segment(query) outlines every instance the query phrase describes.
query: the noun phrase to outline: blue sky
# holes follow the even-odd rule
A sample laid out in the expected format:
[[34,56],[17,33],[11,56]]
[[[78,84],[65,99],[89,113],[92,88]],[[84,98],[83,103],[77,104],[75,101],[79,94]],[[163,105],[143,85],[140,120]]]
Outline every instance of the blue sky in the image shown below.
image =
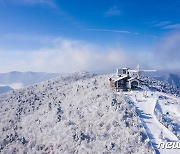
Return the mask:
[[83,69],[88,71],[102,69],[111,69],[126,65],[133,66],[138,63],[150,68],[155,67],[159,69],[180,69],[179,56],[179,46],[180,40],[179,36],[180,22],[180,0],[153,0],[149,1],[141,0],[113,0],[109,1],[101,0],[78,0],[74,1],[66,0],[0,0],[0,66],[1,64],[0,72],[5,72],[14,70],[25,71],[39,71],[68,72]]

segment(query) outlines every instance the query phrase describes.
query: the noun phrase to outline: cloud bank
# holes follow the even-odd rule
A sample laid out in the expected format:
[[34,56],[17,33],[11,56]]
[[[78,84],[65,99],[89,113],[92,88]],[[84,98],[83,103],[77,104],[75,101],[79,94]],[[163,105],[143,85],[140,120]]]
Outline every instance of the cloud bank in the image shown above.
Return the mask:
[[128,51],[119,47],[113,47],[105,48],[105,47],[78,40],[72,40],[61,38],[48,38],[46,41],[47,46],[36,50],[20,51],[4,51],[0,50],[0,72],[17,71],[31,71],[50,72],[54,72],[65,73],[72,72],[80,70],[90,71],[109,70],[114,70],[119,67],[129,67],[134,68],[138,64],[142,65],[143,68],[163,69],[172,70],[180,70],[180,31],[176,31],[165,36],[161,41],[157,43],[156,47],[154,47],[154,51],[136,51],[134,48],[134,51]]
[[157,68],[162,69],[172,70],[176,70],[180,71],[180,31],[175,31],[166,35],[157,45],[154,52],[151,53],[151,58],[148,60],[150,65]]
[[4,72],[16,70],[21,71],[34,71],[57,72],[71,72],[79,70],[93,71],[98,70],[107,70],[114,69],[121,66],[134,66],[137,64],[137,60],[134,55],[135,54],[129,53],[128,54],[120,48],[114,48],[104,49],[101,47],[86,42],[80,41],[68,40],[60,38],[52,40],[53,46],[52,48],[43,48],[39,50],[35,50],[26,52],[20,51],[8,52],[0,52],[0,72]]

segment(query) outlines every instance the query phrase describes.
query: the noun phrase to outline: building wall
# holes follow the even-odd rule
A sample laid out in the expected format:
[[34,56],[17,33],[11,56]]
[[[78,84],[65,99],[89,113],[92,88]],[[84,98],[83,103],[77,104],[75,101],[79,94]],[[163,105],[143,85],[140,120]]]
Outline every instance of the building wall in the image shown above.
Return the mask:
[[123,79],[115,82],[116,88],[121,89],[127,89],[127,79]]
[[135,79],[130,81],[129,82],[129,88],[132,89],[133,89],[133,85],[131,84],[137,85],[139,88],[139,80]]

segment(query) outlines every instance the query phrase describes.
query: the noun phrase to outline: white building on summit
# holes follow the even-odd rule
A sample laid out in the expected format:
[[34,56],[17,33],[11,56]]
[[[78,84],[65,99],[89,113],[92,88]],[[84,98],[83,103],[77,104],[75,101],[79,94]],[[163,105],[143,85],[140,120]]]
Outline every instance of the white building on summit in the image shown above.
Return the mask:
[[133,89],[139,88],[142,82],[140,79],[141,74],[144,72],[154,72],[157,70],[140,70],[140,68],[138,64],[137,69],[133,70],[129,68],[125,68],[117,69],[116,75],[112,77],[109,79],[110,81],[111,86],[114,87],[118,90],[120,89],[124,90]]

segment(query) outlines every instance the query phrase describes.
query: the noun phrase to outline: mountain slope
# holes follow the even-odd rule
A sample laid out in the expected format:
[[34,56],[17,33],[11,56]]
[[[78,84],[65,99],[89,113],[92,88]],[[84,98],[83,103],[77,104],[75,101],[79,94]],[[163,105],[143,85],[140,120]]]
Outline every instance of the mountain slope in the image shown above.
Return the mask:
[[25,152],[32,153],[48,153],[52,152],[59,153],[139,153],[152,153],[150,145],[145,132],[138,118],[135,113],[135,109],[127,102],[122,94],[116,94],[109,86],[109,75],[100,76],[96,76],[83,72],[81,72],[48,81],[19,90],[0,95],[0,118],[0,131],[0,152],[5,153],[21,153]]
[[180,75],[178,74],[167,74],[162,76],[156,77],[155,78],[155,79],[168,83],[176,86],[180,88]]

